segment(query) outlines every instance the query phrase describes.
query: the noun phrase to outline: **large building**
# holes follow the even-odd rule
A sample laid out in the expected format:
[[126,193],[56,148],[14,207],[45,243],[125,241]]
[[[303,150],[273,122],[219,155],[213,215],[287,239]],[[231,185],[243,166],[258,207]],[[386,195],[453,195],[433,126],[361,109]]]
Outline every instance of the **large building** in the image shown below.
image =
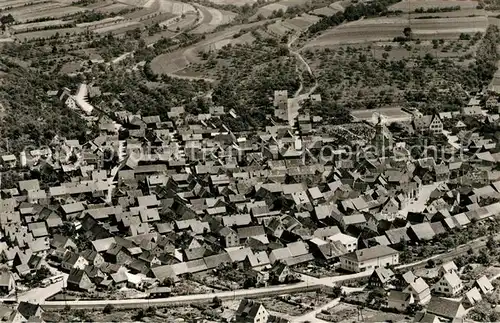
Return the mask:
[[340,256],[340,266],[342,269],[354,272],[359,272],[372,270],[389,266],[399,264],[399,252],[387,246],[375,246],[375,247],[359,250]]
[[339,232],[340,233],[338,233],[327,238],[331,241],[334,242],[338,241],[339,242],[346,248],[347,252],[354,252],[357,248],[357,244],[358,240],[357,239],[353,237]]
[[261,303],[251,300],[247,299],[243,299],[240,304],[235,314],[235,322],[261,323],[265,323],[268,322],[269,316],[268,312]]

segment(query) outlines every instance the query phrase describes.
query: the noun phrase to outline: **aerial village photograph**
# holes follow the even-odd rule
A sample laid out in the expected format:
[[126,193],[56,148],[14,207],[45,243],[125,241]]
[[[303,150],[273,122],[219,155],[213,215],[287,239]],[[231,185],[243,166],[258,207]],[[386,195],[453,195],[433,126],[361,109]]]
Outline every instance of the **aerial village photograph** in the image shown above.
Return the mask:
[[391,323],[500,322],[500,0],[0,0],[0,322],[184,322],[323,323],[384,322]]

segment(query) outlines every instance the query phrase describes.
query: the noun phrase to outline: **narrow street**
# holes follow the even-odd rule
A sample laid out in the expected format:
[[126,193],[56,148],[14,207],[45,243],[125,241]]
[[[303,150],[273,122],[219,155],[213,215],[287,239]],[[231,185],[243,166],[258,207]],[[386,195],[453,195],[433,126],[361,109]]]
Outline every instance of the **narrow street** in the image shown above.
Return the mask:
[[300,86],[294,95],[294,99],[295,98],[300,101],[305,99],[309,97],[315,91],[318,86],[318,83],[313,74],[312,70],[310,66],[300,53],[300,49],[297,51],[292,50],[292,46],[294,42],[298,39],[298,35],[296,34],[291,37],[291,38],[287,44],[288,49],[289,49],[291,54],[295,56],[307,70],[310,75],[315,81],[314,85],[307,93],[300,95],[304,87],[303,84],[303,79],[302,74],[299,69],[299,65],[296,66],[296,70],[299,75],[300,81]]
[[326,322],[326,321],[316,318],[316,315],[322,311],[330,308],[336,306],[340,302],[340,298],[337,298],[322,306],[316,308],[312,311],[309,312],[301,316],[295,317],[290,321],[293,323],[300,323],[309,321],[310,322]]

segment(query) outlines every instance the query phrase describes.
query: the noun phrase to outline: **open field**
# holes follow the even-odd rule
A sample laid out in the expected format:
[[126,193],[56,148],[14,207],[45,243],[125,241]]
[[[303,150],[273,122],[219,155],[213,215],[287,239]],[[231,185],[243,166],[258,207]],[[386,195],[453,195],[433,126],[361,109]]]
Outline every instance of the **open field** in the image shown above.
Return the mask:
[[374,113],[380,113],[383,117],[387,119],[388,122],[403,121],[407,121],[411,120],[411,115],[398,107],[392,108],[381,108],[377,109],[359,110],[355,110],[351,112],[351,114],[355,121],[371,121]]
[[119,22],[124,20],[124,18],[120,16],[115,16],[117,17],[113,17],[102,19],[102,20],[84,23],[81,23],[77,24],[77,27],[87,28],[91,29],[96,28],[103,27],[107,25],[115,24]]
[[[440,42],[436,48],[431,41],[421,41],[420,43],[412,42],[406,42],[405,47],[396,42],[379,42],[371,44],[372,53],[376,59],[383,59],[385,55],[388,60],[397,60],[421,57],[425,57],[426,54],[430,54],[437,58],[446,58],[455,59],[456,63],[463,60],[464,64],[467,63],[466,56],[473,57],[477,48],[477,45],[470,45],[468,40],[454,40],[448,41]],[[392,47],[390,51],[385,50],[388,46]]]
[[148,7],[150,2],[150,0],[120,0],[119,2],[132,6],[141,7]]
[[483,9],[477,9],[473,8],[475,9],[464,9],[456,11],[445,12],[427,13],[411,13],[410,16],[412,20],[415,19],[420,19],[429,17],[438,18],[444,18],[449,17],[447,18],[458,17],[484,16],[488,15],[487,11]]
[[43,28],[60,26],[62,28],[73,23],[73,21],[54,20],[51,20],[47,21],[31,23],[14,25],[10,27],[11,31],[14,33],[20,33]]
[[41,3],[33,5],[28,5],[4,11],[3,14],[11,14],[17,22],[26,22],[31,21],[37,19],[46,18],[50,18],[55,19],[81,12],[88,10],[85,8],[73,6],[65,6],[64,4],[56,3],[48,3]]
[[169,74],[177,72],[189,66],[189,64],[198,63],[202,60],[198,56],[198,52],[205,50],[210,46],[221,42],[226,39],[230,39],[242,29],[259,26],[265,23],[265,21],[261,21],[244,25],[234,26],[220,32],[215,33],[209,38],[187,48],[182,48],[172,52],[160,55],[154,58],[151,63],[151,67],[154,72],[160,74]]
[[196,10],[194,6],[190,4],[175,1],[165,0],[156,0],[159,6],[159,10],[162,12],[168,12],[173,14],[174,15],[178,15],[190,13],[196,13]]
[[[396,37],[402,37],[404,28],[408,26],[408,20],[400,17],[392,17],[390,18],[384,18],[366,19],[342,25],[334,29],[329,30],[318,37],[307,43],[305,47],[325,46],[339,44],[347,44],[382,41],[391,41]],[[412,31],[414,38],[421,39],[449,39],[458,38],[461,33],[473,34],[477,32],[485,32],[488,25],[488,18],[484,17],[466,17],[412,20],[411,25]]]
[[2,1],[0,4],[0,10],[3,10],[7,8],[13,8],[26,6],[24,5],[29,2],[30,3],[34,4],[42,2],[44,2],[47,0],[33,0],[29,1],[25,0],[5,0],[7,1]]
[[169,12],[164,12],[166,13],[161,12],[154,15],[149,18],[143,18],[139,20],[140,22],[146,26],[149,26],[157,23],[160,24],[173,18],[177,16]]
[[118,11],[126,9],[130,9],[134,7],[121,3],[111,3],[111,4],[100,7],[95,9],[97,12],[106,13],[118,12]]
[[168,30],[177,32],[183,30],[191,28],[197,21],[198,17],[195,13],[189,13],[184,15],[184,18],[183,18],[179,16],[170,19],[160,24],[160,26],[167,26]]
[[275,3],[272,3],[268,5],[262,7],[258,9],[257,14],[254,16],[256,17],[260,15],[264,17],[264,18],[268,18],[276,11],[281,10],[285,12],[289,8],[286,5],[279,2]]
[[53,2],[48,2],[50,3],[45,2],[41,3],[31,4],[27,1],[25,1],[25,5],[17,7],[3,11],[3,14],[10,14],[17,20],[26,15],[39,12],[40,11],[66,7],[64,4]]
[[236,14],[232,12],[220,10],[213,8],[197,5],[197,7],[201,12],[203,19],[198,27],[191,32],[196,33],[207,33],[211,32],[218,26],[230,23],[236,16]]
[[154,9],[150,8],[145,8],[143,9],[139,9],[132,12],[128,13],[124,15],[124,18],[129,19],[136,20],[141,21],[139,20],[154,16],[158,12]]
[[54,36],[58,33],[61,37],[62,36],[69,34],[69,35],[83,33],[85,29],[81,28],[76,27],[72,28],[66,28],[47,30],[30,32],[26,33],[20,33],[15,35],[15,38],[21,41],[25,41],[24,40],[28,41],[40,38],[49,38]]
[[230,45],[245,44],[250,44],[254,42],[255,38],[251,33],[247,33],[237,38],[229,38],[213,43],[212,43],[201,49],[203,51],[215,51],[219,50],[223,47],[230,44]]
[[293,29],[302,31],[306,30],[310,26],[320,20],[318,17],[311,15],[306,14],[302,14],[302,15],[291,19],[285,20],[284,23],[285,26],[289,26]]
[[163,38],[167,39],[173,37],[176,33],[172,31],[168,30],[164,30],[151,36],[144,37],[144,38],[146,45],[150,45],[155,43],[158,41]]
[[242,6],[246,4],[252,5],[253,4],[257,2],[257,0],[208,0],[211,2],[218,5],[229,5]]
[[419,8],[429,9],[432,8],[443,8],[450,7],[459,6],[463,9],[472,9],[477,7],[479,1],[463,0],[404,0],[395,4],[390,7],[391,10],[400,10],[404,12],[412,12]]
[[338,3],[334,3],[329,6],[318,8],[308,13],[319,16],[331,16],[338,12],[342,11],[345,9]]
[[309,0],[280,0],[280,1],[268,4],[258,9],[257,13],[255,16],[261,15],[266,18],[270,17],[273,13],[275,11],[281,10],[285,13],[288,9],[290,7],[302,5],[307,3],[311,1]]
[[119,33],[125,32],[127,30],[131,30],[141,26],[141,24],[135,21],[124,21],[126,22],[121,22],[107,26],[99,28],[97,28],[92,30],[93,32],[98,34],[102,34],[110,32],[118,34]]
[[270,24],[267,28],[270,33],[279,37],[283,36],[289,33],[300,31],[304,31],[310,26],[321,19],[319,17],[307,14],[303,14],[303,15],[290,19],[276,21],[274,24]]

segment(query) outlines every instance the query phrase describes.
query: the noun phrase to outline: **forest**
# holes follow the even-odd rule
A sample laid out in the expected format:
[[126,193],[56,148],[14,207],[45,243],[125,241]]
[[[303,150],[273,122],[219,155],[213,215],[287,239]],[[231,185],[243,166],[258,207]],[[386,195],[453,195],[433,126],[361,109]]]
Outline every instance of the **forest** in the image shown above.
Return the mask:
[[7,139],[0,143],[0,150],[6,150],[7,145],[10,151],[19,151],[28,145],[40,146],[48,144],[56,134],[69,138],[79,139],[85,141],[88,129],[78,114],[64,107],[62,102],[56,97],[49,97],[46,92],[50,90],[58,90],[66,87],[75,89],[80,79],[63,76],[55,77],[43,73],[39,73],[32,69],[27,69],[0,57],[0,70],[3,75],[2,84],[0,88],[0,103],[4,109],[3,116],[0,120],[0,138]]

